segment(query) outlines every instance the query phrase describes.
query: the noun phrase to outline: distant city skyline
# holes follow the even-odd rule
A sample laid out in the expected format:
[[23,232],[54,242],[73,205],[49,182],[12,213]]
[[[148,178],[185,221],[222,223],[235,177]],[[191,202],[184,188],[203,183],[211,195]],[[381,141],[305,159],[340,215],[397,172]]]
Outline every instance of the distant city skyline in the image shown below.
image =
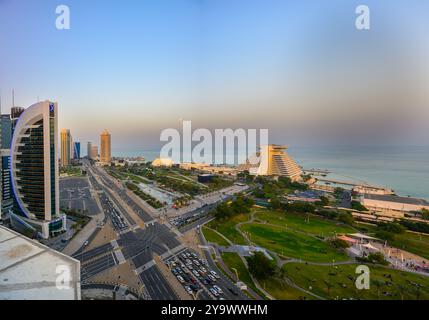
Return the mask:
[[103,1],[70,1],[71,29],[59,31],[55,27],[57,1],[0,0],[0,44],[5,50],[0,51],[0,85],[2,100],[2,113],[9,113],[12,102],[11,91],[15,88],[15,105],[25,107],[47,99],[58,102],[60,128],[70,128],[76,140],[97,142],[101,131],[106,127],[115,138],[111,150],[154,148],[160,147],[159,134],[163,128],[180,128],[182,120],[192,120],[196,128],[269,128],[270,142],[290,145],[313,144],[403,144],[426,145],[429,128],[428,96],[426,88],[429,78],[429,40],[426,33],[429,28],[429,2],[400,0],[387,5],[373,0],[364,1],[371,10],[371,31],[357,31],[354,24],[357,2],[333,0],[316,3],[309,1],[214,0],[136,1],[117,2],[106,6]]

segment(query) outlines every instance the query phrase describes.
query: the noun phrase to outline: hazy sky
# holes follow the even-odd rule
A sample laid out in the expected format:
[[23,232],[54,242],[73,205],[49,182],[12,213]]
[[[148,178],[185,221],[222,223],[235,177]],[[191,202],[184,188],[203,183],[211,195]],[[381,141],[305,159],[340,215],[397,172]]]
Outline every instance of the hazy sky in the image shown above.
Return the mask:
[[[0,0],[0,84],[3,114],[11,107],[11,89],[15,88],[17,105],[26,107],[39,100],[50,99],[59,102],[60,127],[70,128],[74,138],[85,144],[89,139],[99,144],[99,133],[106,127],[112,134],[113,149],[148,148],[159,144],[161,129],[180,126],[180,119],[192,120],[195,128],[269,128],[271,142],[293,145],[337,143],[428,144],[429,128],[429,36],[429,2],[418,0],[362,0],[358,1],[330,0],[319,1],[313,0],[280,1],[268,0],[140,0],[136,1],[78,0]],[[355,27],[355,8],[360,4],[367,4],[371,11],[371,30],[359,32]],[[71,11],[71,30],[57,30],[55,9],[58,4],[67,4]]]

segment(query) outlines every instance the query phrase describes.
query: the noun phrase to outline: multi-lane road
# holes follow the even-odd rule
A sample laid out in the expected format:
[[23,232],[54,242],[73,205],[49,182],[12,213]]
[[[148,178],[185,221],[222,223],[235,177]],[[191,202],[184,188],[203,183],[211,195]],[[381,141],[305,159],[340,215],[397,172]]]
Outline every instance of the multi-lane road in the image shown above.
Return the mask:
[[[162,261],[173,259],[186,249],[177,238],[178,232],[157,221],[145,208],[129,196],[126,191],[117,184],[103,169],[92,166],[86,162],[85,164],[92,186],[99,191],[102,208],[110,220],[117,235],[117,239],[87,251],[83,248],[73,255],[82,262],[82,282],[86,283],[93,277],[118,265],[128,261],[143,284],[147,296],[154,300],[172,300],[179,299],[178,295],[155,262],[155,256],[159,256]],[[218,285],[223,288],[227,299],[246,299],[247,297],[220,271],[212,260],[210,254],[206,254],[208,266],[219,274]],[[207,290],[198,295],[198,299],[209,299],[214,298]],[[132,217],[140,218],[145,224],[143,229]],[[212,209],[206,206],[191,213],[193,215],[202,211]],[[130,208],[134,212],[128,212],[124,207]],[[185,229],[194,227],[193,223]],[[233,287],[235,294],[230,293]]]

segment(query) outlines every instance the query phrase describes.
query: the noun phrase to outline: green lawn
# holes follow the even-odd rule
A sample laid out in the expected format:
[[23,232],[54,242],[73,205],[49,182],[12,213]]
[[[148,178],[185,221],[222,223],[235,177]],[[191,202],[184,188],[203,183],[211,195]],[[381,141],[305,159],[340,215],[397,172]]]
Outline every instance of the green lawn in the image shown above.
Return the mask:
[[421,235],[413,233],[406,232],[402,234],[395,235],[394,240],[388,242],[389,245],[401,249],[405,250],[425,258],[429,260],[429,235]]
[[231,241],[236,244],[247,245],[246,241],[243,237],[235,228],[237,223],[244,222],[249,220],[249,214],[240,214],[225,220],[214,220],[209,223],[209,227],[216,230],[221,233]]
[[297,213],[286,213],[277,211],[265,210],[260,209],[255,211],[255,218],[261,221],[265,221],[268,223],[299,230],[319,236],[326,237],[330,237],[335,235],[335,233],[353,233],[356,231],[349,226],[339,223],[339,222],[321,218],[317,216]]
[[261,284],[267,292],[271,294],[275,299],[280,300],[301,300],[305,298],[307,300],[311,300],[315,299],[315,298],[287,284],[285,281],[278,278],[273,278],[262,282]]
[[[355,280],[358,275],[355,271],[358,264],[332,267],[333,266],[315,266],[293,263],[283,265],[283,270],[285,271],[288,278],[295,282],[299,286],[308,290],[312,287],[311,291],[320,296],[330,299],[362,299],[367,300],[390,299],[400,300],[402,299],[429,299],[429,277],[425,277],[410,273],[377,266],[369,266],[370,270],[370,290],[357,290],[355,284]],[[416,283],[422,286],[417,290]],[[388,275],[392,276],[391,280]]]
[[264,296],[256,287],[245,265],[238,254],[234,253],[225,252],[223,253],[222,254],[222,259],[224,262],[233,273],[235,273],[234,269],[233,268],[237,269],[238,274],[240,281],[244,282],[248,287],[252,289],[257,293],[263,298]]
[[218,245],[225,246],[229,246],[229,243],[222,237],[219,234],[212,230],[205,227],[203,227],[202,229],[205,239],[206,237],[207,242],[217,243]]
[[347,255],[338,251],[325,242],[314,237],[303,234],[286,228],[253,223],[244,225],[240,228],[251,235],[251,240],[257,245],[277,253],[283,256],[300,259],[305,261],[320,262],[344,261],[348,259]]

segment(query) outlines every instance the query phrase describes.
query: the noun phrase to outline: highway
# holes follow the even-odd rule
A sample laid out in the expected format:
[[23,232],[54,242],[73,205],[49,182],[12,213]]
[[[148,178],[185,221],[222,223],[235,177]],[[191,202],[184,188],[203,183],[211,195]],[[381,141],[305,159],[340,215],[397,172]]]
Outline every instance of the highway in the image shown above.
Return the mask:
[[[92,184],[103,192],[100,197],[103,208],[113,225],[117,235],[116,244],[107,243],[86,252],[79,252],[74,256],[82,261],[82,282],[86,282],[92,277],[118,265],[122,256],[128,261],[144,285],[146,293],[154,300],[178,300],[177,296],[155,263],[154,256],[160,256],[164,261],[173,257],[185,248],[177,238],[177,235],[166,226],[160,223],[131,198],[101,169],[89,166],[88,171]],[[209,268],[215,271],[220,277],[215,284],[223,289],[223,297],[230,300],[247,299],[245,295],[220,271],[212,260],[209,254],[205,253]],[[203,217],[184,227],[181,231],[188,230],[212,218],[208,215],[203,215],[215,207],[216,203],[198,209],[185,215],[186,217],[197,216]],[[143,229],[134,222],[121,204],[122,200],[146,223]],[[213,299],[212,294],[207,290],[198,293],[198,299]],[[121,199],[114,199],[113,194],[119,195]],[[118,254],[117,259],[114,253]]]
[[156,265],[139,274],[139,276],[145,287],[148,293],[153,300],[178,300],[177,296],[166,281]]
[[111,268],[117,265],[118,263],[113,253],[109,253],[109,254],[103,256],[82,266],[81,271],[81,281],[84,282],[90,278]]

